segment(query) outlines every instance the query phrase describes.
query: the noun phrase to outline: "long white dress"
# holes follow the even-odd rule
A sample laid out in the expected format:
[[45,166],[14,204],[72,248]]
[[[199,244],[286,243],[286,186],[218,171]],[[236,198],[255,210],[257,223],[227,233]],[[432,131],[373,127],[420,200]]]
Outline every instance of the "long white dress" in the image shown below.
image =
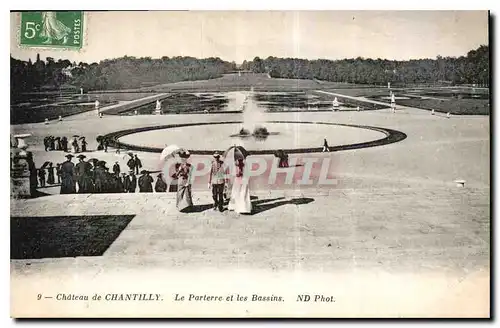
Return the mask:
[[56,12],[42,12],[42,29],[39,36],[43,37],[52,38],[57,40],[61,40],[66,36],[70,34],[71,30],[69,27],[65,26],[62,22],[57,19]]
[[250,197],[249,184],[248,178],[243,175],[240,168],[237,168],[237,173],[232,186],[230,200],[228,206],[228,210],[238,213],[250,214],[252,211],[252,206]]
[[178,211],[185,211],[191,209],[193,205],[191,181],[190,182],[193,167],[190,163],[182,162],[177,172],[178,182],[176,204]]

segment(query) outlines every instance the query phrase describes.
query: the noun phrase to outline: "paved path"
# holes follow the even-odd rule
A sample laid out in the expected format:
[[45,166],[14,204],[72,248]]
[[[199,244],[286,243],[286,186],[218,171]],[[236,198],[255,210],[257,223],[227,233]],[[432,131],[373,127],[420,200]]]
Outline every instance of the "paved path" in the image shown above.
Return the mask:
[[[239,267],[254,269],[287,270],[295,267],[308,270],[334,271],[340,269],[369,268],[400,272],[410,272],[432,270],[466,272],[489,266],[490,222],[489,189],[429,187],[425,188],[382,188],[371,190],[277,190],[252,192],[255,215],[248,216],[226,211],[222,213],[210,209],[212,203],[210,191],[198,191],[194,193],[195,213],[178,213],[175,207],[175,193],[158,193],[70,195],[49,196],[26,200],[11,200],[11,216],[92,215],[108,215],[131,214],[136,216],[102,257],[87,258],[89,262],[104,268],[119,262],[122,267],[152,266],[165,268],[172,267],[231,267],[237,259]],[[45,267],[50,268],[64,267],[77,259],[12,260],[15,271],[23,272]],[[25,266],[26,261],[32,263],[29,268]]]

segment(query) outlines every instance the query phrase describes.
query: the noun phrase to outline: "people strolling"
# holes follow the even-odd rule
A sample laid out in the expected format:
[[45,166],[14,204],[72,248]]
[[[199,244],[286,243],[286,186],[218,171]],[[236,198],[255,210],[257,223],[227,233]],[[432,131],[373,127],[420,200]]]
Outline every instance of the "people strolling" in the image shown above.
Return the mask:
[[190,210],[193,206],[192,197],[191,183],[192,173],[192,165],[186,161],[190,158],[190,154],[188,151],[184,151],[179,154],[181,161],[176,174],[178,181],[178,185],[176,203],[177,209],[182,212],[186,212]]
[[231,192],[231,195],[228,207],[229,210],[237,213],[244,214],[250,214],[252,211],[252,206],[250,196],[249,186],[249,182],[248,177],[245,176],[245,162],[243,158],[236,159],[236,172]]
[[225,180],[225,173],[224,162],[220,159],[220,155],[217,151],[213,155],[214,159],[212,162],[210,174],[209,179],[209,186],[212,190],[212,197],[214,201],[214,210],[218,210],[221,212],[225,209],[223,208],[224,204],[224,198],[223,196]]

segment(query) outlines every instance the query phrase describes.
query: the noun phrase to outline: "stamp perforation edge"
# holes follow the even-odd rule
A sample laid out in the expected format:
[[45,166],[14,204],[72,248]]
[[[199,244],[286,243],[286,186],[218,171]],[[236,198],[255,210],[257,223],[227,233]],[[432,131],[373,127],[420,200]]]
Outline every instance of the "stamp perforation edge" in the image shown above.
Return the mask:
[[16,34],[16,45],[18,49],[23,50],[51,51],[59,51],[63,52],[67,51],[71,52],[84,53],[86,52],[86,48],[88,44],[88,30],[90,16],[88,12],[84,11],[81,11],[83,20],[82,25],[82,44],[80,48],[60,46],[56,45],[41,46],[33,45],[27,45],[21,44],[21,24],[22,20],[21,15],[23,11],[13,12],[12,10],[10,14],[15,13]]

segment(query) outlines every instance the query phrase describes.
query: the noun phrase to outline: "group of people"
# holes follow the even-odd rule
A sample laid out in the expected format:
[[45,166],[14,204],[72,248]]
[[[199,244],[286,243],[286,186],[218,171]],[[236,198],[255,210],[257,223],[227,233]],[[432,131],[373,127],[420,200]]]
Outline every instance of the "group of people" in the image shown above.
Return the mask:
[[[60,171],[61,194],[84,193],[135,193],[138,187],[139,192],[153,192],[153,178],[148,170],[141,170],[139,177],[132,168],[128,173],[122,172],[119,163],[115,161],[111,172],[105,161],[96,159],[86,160],[86,156],[82,154],[76,156],[78,163],[74,164],[73,161],[74,156],[71,154],[67,154],[65,163],[60,164]],[[156,179],[155,192],[165,192],[167,188],[161,172]]]
[[[212,191],[212,197],[214,202],[213,209],[222,212],[224,211],[225,200],[229,200],[228,206],[228,210],[243,214],[250,214],[252,211],[252,206],[250,196],[248,177],[244,176],[245,158],[239,158],[235,159],[234,171],[234,179],[229,179],[228,173],[230,169],[221,158],[220,154],[216,152],[213,156],[209,178],[208,186]],[[184,151],[179,154],[181,162],[176,164],[175,173],[171,176],[177,180],[177,197],[176,201],[177,209],[182,212],[189,212],[193,207],[191,179],[192,166],[188,161],[190,155],[189,151]]]
[[73,136],[71,143],[66,136],[60,137],[48,136],[43,139],[45,151],[61,151],[75,153],[86,152],[88,143],[84,136],[78,138],[78,136]]
[[[52,162],[46,162],[41,168],[37,169],[38,182],[35,178],[36,187],[40,186],[41,188],[46,187],[47,183],[49,185],[61,184],[61,164],[57,163],[55,168]],[[55,178],[55,177],[57,177],[57,182]]]
[[285,168],[289,167],[289,159],[288,154],[286,154],[284,150],[281,149],[277,151],[276,150],[275,157],[279,158],[278,167],[281,168]]

